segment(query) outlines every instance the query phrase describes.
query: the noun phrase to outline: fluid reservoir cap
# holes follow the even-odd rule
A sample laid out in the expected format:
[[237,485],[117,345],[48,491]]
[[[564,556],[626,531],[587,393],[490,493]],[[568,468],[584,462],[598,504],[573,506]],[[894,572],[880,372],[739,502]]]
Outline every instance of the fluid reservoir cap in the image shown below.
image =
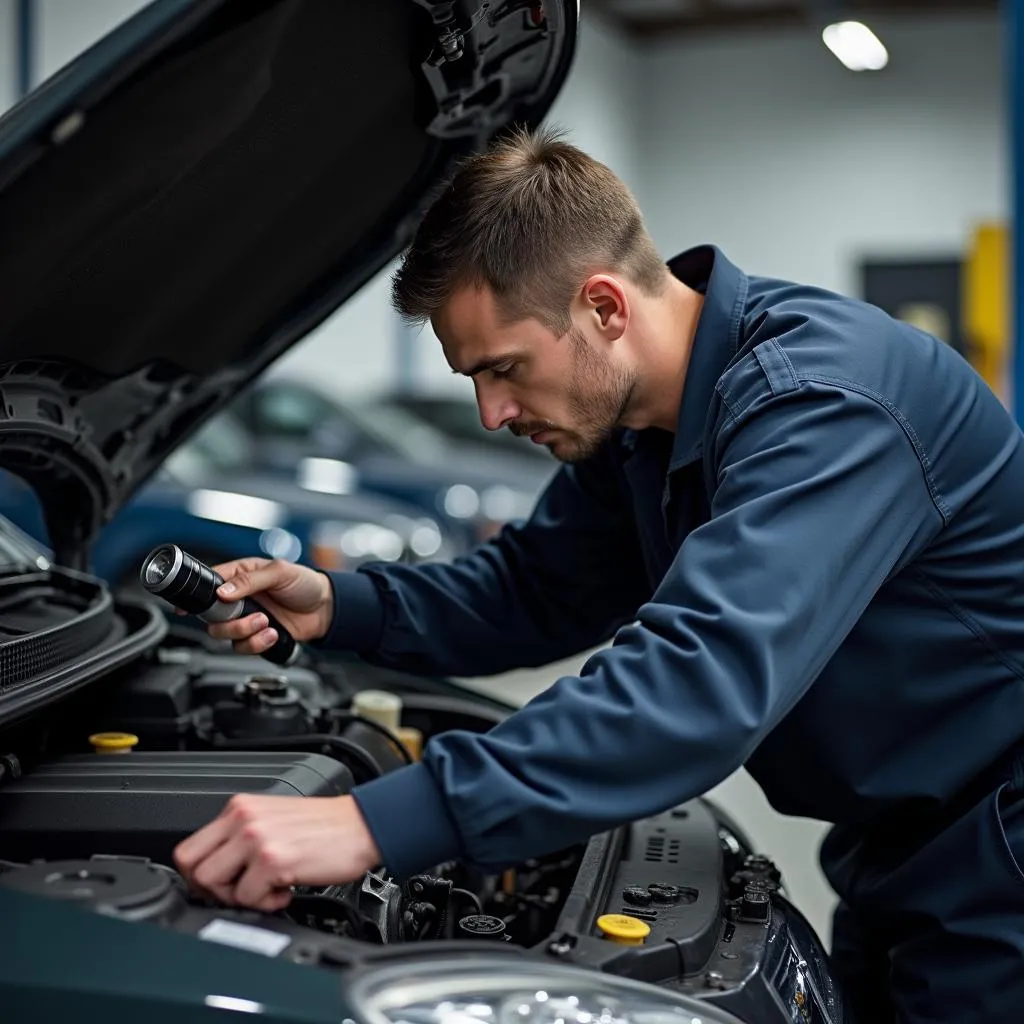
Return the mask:
[[103,754],[129,753],[139,742],[138,736],[132,734],[117,732],[104,732],[91,735],[89,741],[96,753]]
[[458,923],[460,931],[469,936],[486,939],[499,940],[504,939],[506,928],[504,921],[493,916],[477,914],[461,918]]
[[650,926],[641,920],[627,915],[615,914],[608,914],[598,918],[596,924],[606,939],[624,945],[641,946],[650,932]]

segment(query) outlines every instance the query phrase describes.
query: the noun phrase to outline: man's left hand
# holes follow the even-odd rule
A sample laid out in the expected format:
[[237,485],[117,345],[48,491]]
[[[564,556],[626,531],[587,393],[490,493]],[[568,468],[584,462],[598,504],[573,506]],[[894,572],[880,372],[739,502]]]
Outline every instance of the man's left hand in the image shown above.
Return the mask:
[[240,905],[267,911],[279,911],[291,901],[291,885],[323,886],[356,880],[380,863],[380,853],[353,797],[299,797],[238,794],[230,799],[218,817],[178,845],[174,859],[182,875],[191,883],[228,905]]

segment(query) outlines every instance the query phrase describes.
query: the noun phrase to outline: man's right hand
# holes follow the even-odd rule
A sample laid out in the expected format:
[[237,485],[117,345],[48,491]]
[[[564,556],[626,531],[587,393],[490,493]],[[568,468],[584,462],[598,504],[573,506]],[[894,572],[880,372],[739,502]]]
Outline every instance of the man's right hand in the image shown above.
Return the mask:
[[[258,558],[245,558],[211,567],[226,581],[218,591],[218,597],[229,603],[250,596],[273,614],[298,642],[321,639],[329,630],[333,617],[333,589],[327,576],[315,570],[284,561]],[[211,624],[207,628],[212,638],[232,640],[235,651],[241,654],[260,654],[273,646],[277,639],[276,631],[269,628],[266,616],[256,613],[230,622]]]

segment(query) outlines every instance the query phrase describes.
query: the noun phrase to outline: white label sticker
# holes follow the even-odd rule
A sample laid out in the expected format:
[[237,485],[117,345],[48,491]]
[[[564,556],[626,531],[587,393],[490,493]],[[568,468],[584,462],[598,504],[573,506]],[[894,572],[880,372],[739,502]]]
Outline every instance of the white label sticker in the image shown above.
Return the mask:
[[198,934],[200,938],[273,957],[282,952],[291,942],[290,936],[269,930],[222,919],[215,919],[203,927]]

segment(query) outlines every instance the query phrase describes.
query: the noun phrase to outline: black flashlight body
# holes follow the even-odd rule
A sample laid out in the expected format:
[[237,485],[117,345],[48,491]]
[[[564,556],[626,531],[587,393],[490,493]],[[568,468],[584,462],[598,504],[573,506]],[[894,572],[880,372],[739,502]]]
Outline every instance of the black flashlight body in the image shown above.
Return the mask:
[[277,632],[278,639],[271,648],[260,653],[262,657],[277,665],[289,665],[295,661],[300,651],[299,645],[271,612],[249,597],[230,603],[218,599],[217,589],[226,581],[210,567],[176,545],[166,544],[153,549],[143,562],[139,574],[140,582],[146,590],[177,608],[194,615],[208,623],[226,622],[259,612],[267,618],[269,627]]

